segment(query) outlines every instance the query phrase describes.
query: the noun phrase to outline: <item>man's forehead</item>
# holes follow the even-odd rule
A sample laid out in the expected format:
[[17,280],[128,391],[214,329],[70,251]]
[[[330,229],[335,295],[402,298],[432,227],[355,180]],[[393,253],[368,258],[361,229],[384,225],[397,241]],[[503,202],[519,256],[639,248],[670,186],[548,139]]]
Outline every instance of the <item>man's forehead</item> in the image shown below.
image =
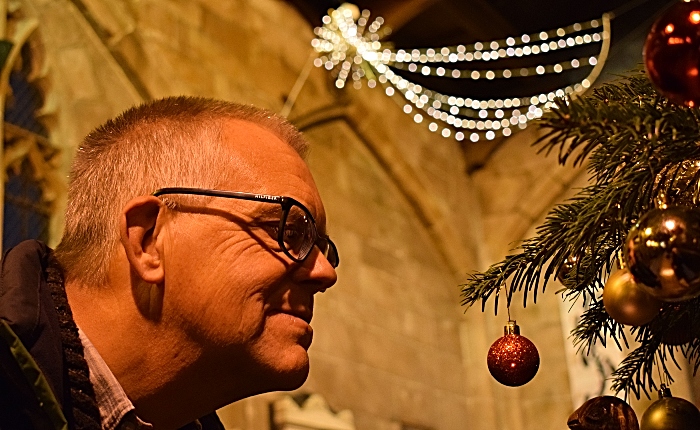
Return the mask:
[[271,150],[286,152],[293,154],[300,158],[299,154],[274,131],[258,123],[240,119],[225,119],[222,125],[222,140],[234,150],[245,154],[263,152]]
[[316,218],[324,219],[323,206],[314,181],[307,164],[296,151],[273,132],[258,124],[244,120],[230,119],[225,122],[222,131],[222,144],[229,148],[231,156],[225,168],[232,168],[232,184],[227,184],[227,188],[234,187],[238,191],[294,197],[308,208]]

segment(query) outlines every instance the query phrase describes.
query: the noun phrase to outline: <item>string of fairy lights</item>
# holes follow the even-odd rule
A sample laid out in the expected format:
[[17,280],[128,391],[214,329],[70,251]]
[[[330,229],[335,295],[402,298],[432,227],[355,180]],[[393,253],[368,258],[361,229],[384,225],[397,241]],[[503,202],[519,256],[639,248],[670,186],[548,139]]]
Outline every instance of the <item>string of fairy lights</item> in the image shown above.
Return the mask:
[[[355,5],[345,3],[322,18],[323,26],[315,28],[316,37],[311,42],[318,55],[313,64],[331,71],[337,88],[343,88],[350,82],[358,90],[365,80],[370,88],[381,86],[387,95],[393,98],[416,123],[427,123],[428,129],[445,137],[476,142],[482,139],[492,140],[499,135],[510,136],[515,129],[525,129],[529,121],[540,117],[544,110],[551,108],[556,97],[581,94],[589,88],[598,76],[606,60],[610,42],[610,17],[605,13],[602,18],[573,24],[566,27],[492,41],[445,47],[394,51],[389,45],[382,44],[381,40],[391,33],[380,16],[370,22],[369,10],[359,11]],[[582,80],[548,92],[533,94],[528,96],[482,100],[443,94],[426,88],[401,75],[405,72],[472,81],[517,78],[555,74],[585,67],[591,68],[589,74]],[[554,63],[517,68],[498,67],[497,60],[520,57],[530,57],[589,44],[600,44],[598,55],[570,59]],[[459,63],[479,64],[478,68],[456,68]]]

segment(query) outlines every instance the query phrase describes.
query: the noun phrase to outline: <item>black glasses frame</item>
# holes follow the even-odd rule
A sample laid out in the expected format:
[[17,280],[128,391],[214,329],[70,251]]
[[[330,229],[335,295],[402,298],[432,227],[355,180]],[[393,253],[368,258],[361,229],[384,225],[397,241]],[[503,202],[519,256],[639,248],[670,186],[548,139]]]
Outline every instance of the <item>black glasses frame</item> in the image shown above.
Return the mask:
[[[151,194],[156,197],[175,194],[195,195],[213,197],[229,198],[252,201],[280,204],[282,208],[282,216],[280,220],[277,241],[284,253],[291,259],[296,262],[300,263],[304,262],[311,252],[316,245],[324,256],[335,269],[339,264],[339,258],[336,246],[328,236],[319,234],[317,229],[315,220],[309,209],[300,202],[292,197],[277,196],[231,191],[183,187],[168,187],[157,190]],[[293,206],[297,206],[302,209],[311,221],[312,243],[305,252],[297,257],[292,254],[285,243],[284,238],[286,223],[290,210]]]

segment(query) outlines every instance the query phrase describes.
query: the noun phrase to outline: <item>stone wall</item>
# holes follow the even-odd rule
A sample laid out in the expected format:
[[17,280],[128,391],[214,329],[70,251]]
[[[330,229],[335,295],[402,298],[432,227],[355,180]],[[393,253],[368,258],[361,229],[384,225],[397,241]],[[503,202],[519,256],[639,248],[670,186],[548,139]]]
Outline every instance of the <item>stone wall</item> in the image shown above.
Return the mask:
[[[474,309],[465,314],[459,307],[459,286],[469,272],[499,260],[532,226],[580,173],[537,155],[528,145],[536,136],[530,128],[507,141],[482,170],[467,176],[461,148],[454,140],[443,138],[416,124],[378,89],[335,89],[324,70],[313,68],[289,116],[312,141],[310,164],[326,206],[330,232],[339,247],[342,262],[337,286],[319,297],[314,319],[315,339],[310,350],[312,374],[299,392],[320,393],[334,410],[352,410],[358,430],[400,430],[403,423],[435,430],[561,429],[572,409],[557,297],[548,294],[535,306],[513,310],[526,335],[538,345],[543,360],[540,374],[527,386],[515,390],[498,385],[489,375],[484,362],[489,345],[501,335],[506,319],[502,308],[498,317]],[[168,95],[203,95],[259,105],[279,112],[299,75],[310,60],[312,29],[289,4],[278,0],[24,0],[20,3],[37,15],[54,85],[47,91],[59,115],[51,137],[66,149],[66,165],[81,137],[94,126],[134,103]],[[269,404],[280,396],[273,393],[236,403],[220,411],[228,429],[269,430]]]

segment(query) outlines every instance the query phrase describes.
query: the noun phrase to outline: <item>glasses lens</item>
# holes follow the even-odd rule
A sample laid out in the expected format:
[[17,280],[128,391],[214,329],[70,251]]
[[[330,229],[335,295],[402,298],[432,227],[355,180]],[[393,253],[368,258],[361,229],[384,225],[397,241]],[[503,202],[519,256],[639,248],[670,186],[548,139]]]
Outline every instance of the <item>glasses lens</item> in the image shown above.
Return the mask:
[[339,263],[339,259],[337,249],[332,241],[327,237],[318,237],[316,244],[329,262],[333,268],[337,268]]
[[297,259],[302,260],[309,254],[314,245],[315,233],[315,228],[310,217],[303,209],[296,205],[292,205],[289,210],[285,219],[284,225],[284,229],[282,233],[282,239],[285,247],[290,254]]

